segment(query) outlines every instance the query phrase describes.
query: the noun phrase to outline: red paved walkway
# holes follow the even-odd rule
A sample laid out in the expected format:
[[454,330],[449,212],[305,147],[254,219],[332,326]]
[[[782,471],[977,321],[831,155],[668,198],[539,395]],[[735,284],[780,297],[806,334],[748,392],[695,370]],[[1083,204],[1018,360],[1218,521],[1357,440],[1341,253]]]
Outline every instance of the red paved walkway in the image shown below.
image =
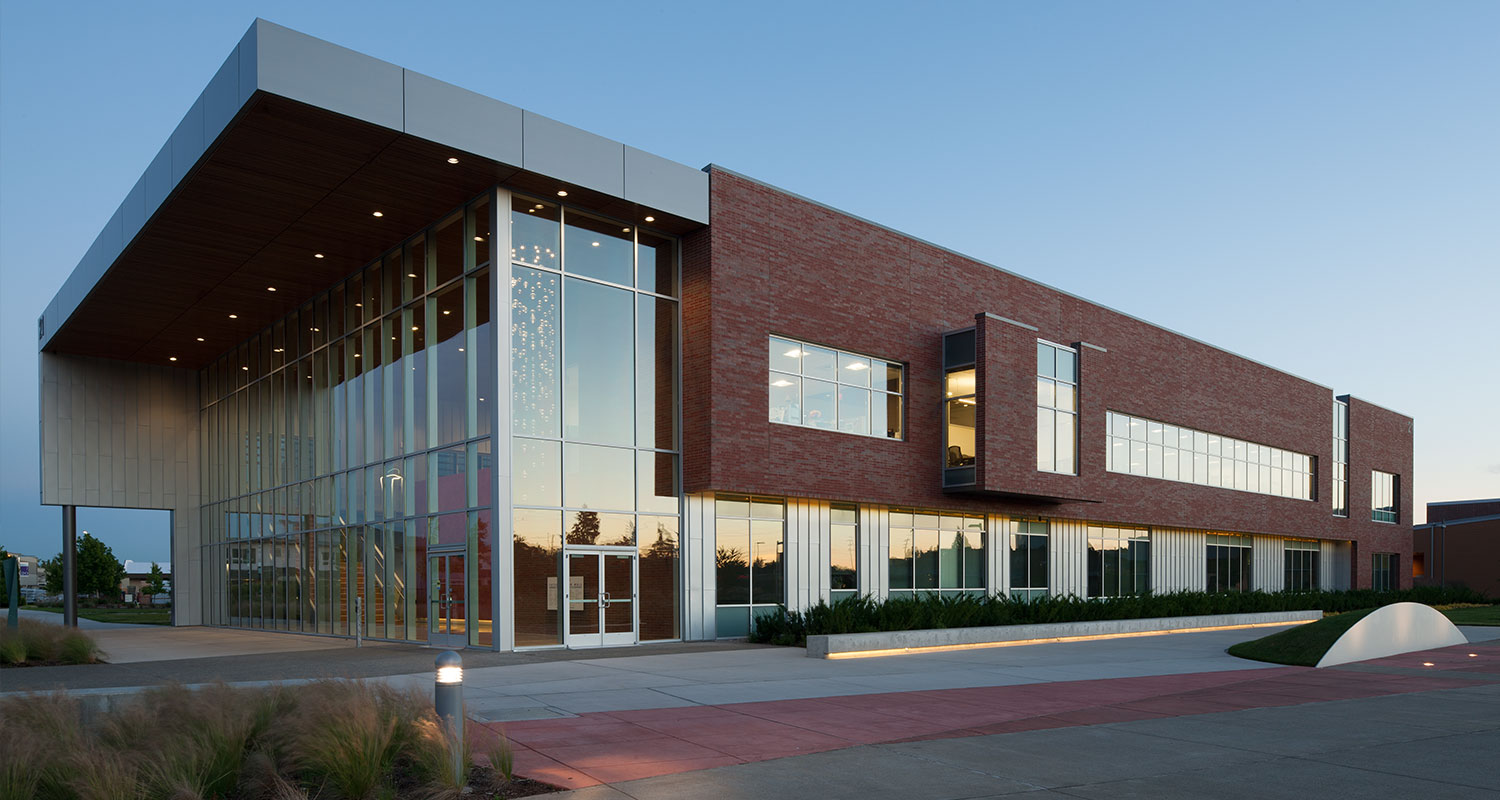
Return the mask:
[[1394,674],[1335,668],[1320,670],[1298,667],[977,688],[905,692],[738,704],[582,714],[578,717],[484,725],[476,733],[502,732],[512,740],[517,773],[562,787],[573,788],[869,744],[1014,732],[1407,693],[1500,681],[1500,677],[1443,673],[1500,673],[1500,641],[1466,645],[1369,661],[1362,664],[1421,669],[1431,674]]

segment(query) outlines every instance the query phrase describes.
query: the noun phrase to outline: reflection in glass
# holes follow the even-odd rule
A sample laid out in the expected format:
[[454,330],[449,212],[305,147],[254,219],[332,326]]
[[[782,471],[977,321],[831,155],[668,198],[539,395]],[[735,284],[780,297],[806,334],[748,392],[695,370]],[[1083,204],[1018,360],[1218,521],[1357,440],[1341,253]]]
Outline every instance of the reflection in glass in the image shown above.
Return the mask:
[[554,270],[559,268],[560,255],[559,228],[560,216],[558,206],[517,197],[512,199],[511,226],[511,260],[518,263],[541,266]]
[[638,235],[637,256],[637,276],[636,287],[641,290],[669,296],[677,296],[675,243],[672,239],[641,230]]
[[557,442],[516,437],[513,441],[513,466],[512,485],[513,501],[515,505],[562,506],[561,444]]
[[636,341],[636,446],[670,450],[676,448],[676,370],[677,302],[642,295],[637,298]]
[[564,238],[565,256],[564,269],[568,272],[628,286],[633,285],[633,235],[629,227],[578,212],[570,210],[566,213]]
[[838,429],[847,433],[870,434],[870,391],[863,389],[845,386],[839,386],[838,391]]
[[858,592],[857,570],[857,513],[855,508],[834,506],[830,512],[830,581],[831,599],[835,601]]
[[560,297],[558,276],[516,266],[512,281],[512,425],[515,434],[555,437],[561,436],[561,416],[559,412],[560,378]]
[[513,583],[515,600],[514,615],[516,642],[518,648],[561,644],[560,587],[562,527],[561,511],[551,510],[517,510],[513,517],[514,555]]
[[836,401],[836,384],[820,380],[806,378],[803,382],[803,423],[811,427],[834,430],[837,410]]
[[640,624],[639,638],[643,641],[680,638],[679,602],[679,556],[678,518],[674,516],[641,516],[638,529],[639,555],[637,570],[639,577],[638,583]]
[[566,282],[564,317],[564,434],[567,439],[629,446],[634,444],[635,417],[632,406],[634,370],[633,353],[633,296],[631,292],[569,277]]
[[431,346],[435,353],[435,390],[437,426],[432,445],[442,445],[465,438],[465,424],[467,416],[467,362],[464,331],[465,308],[463,286],[459,281],[428,300],[428,318],[434,321],[436,337]]
[[800,403],[801,381],[799,377],[772,372],[769,381],[769,421],[793,424],[801,424],[801,408]]
[[626,511],[633,510],[635,497],[634,454],[632,450],[608,447],[568,443],[564,445],[564,501],[567,507]]

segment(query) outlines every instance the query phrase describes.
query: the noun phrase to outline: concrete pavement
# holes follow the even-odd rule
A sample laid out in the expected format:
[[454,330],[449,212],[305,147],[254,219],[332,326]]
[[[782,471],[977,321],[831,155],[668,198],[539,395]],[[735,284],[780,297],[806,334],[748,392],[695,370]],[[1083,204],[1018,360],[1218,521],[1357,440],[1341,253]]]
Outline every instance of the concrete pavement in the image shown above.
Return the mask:
[[727,800],[775,797],[864,800],[874,797],[943,800],[962,798],[1079,798],[1224,799],[1413,797],[1475,800],[1500,796],[1500,684],[1480,684],[1442,690],[1217,713],[916,742],[863,745],[835,751],[594,786],[558,796],[570,800],[682,800],[706,797]]

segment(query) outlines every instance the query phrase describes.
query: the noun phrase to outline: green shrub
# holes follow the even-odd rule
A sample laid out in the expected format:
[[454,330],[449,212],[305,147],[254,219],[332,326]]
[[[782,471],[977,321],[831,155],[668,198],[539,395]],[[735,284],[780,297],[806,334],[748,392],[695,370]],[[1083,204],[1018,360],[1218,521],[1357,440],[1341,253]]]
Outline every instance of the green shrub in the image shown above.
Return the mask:
[[1434,605],[1485,601],[1483,596],[1471,589],[1452,587],[1421,587],[1409,590],[1385,592],[1367,590],[1225,593],[1187,592],[1087,599],[1072,595],[1047,597],[1029,601],[1002,596],[916,594],[908,597],[893,597],[883,602],[867,597],[844,598],[830,605],[822,602],[803,611],[789,611],[783,607],[758,617],[751,641],[784,645],[804,645],[808,635],[1104,620],[1303,610],[1339,612],[1370,608],[1405,601]]
[[65,664],[81,664],[94,663],[99,660],[100,651],[94,640],[86,634],[76,630],[71,630],[66,632],[59,637],[57,649],[57,659]]
[[9,664],[19,664],[26,661],[26,645],[16,637],[0,638],[0,663]]

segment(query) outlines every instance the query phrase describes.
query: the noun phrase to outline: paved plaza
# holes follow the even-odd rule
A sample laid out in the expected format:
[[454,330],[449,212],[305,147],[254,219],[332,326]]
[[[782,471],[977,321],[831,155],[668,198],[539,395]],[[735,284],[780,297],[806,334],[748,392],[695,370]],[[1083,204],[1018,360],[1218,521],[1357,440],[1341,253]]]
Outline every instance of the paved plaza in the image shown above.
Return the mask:
[[[1321,670],[1246,662],[1223,652],[1230,644],[1272,632],[1268,629],[1217,631],[829,661],[804,657],[804,650],[732,642],[655,645],[607,650],[464,654],[466,705],[476,740],[504,734],[513,745],[517,772],[573,790],[580,798],[851,797],[971,798],[1029,793],[1038,797],[1298,797],[1313,788],[1329,797],[1370,795],[1377,786],[1385,796],[1482,797],[1500,791],[1500,628],[1464,628],[1472,644]],[[167,682],[260,684],[334,677],[373,679],[425,691],[431,687],[433,649],[267,632],[124,626],[94,630],[114,664],[6,670],[0,692],[61,689],[93,695],[120,694]]]

